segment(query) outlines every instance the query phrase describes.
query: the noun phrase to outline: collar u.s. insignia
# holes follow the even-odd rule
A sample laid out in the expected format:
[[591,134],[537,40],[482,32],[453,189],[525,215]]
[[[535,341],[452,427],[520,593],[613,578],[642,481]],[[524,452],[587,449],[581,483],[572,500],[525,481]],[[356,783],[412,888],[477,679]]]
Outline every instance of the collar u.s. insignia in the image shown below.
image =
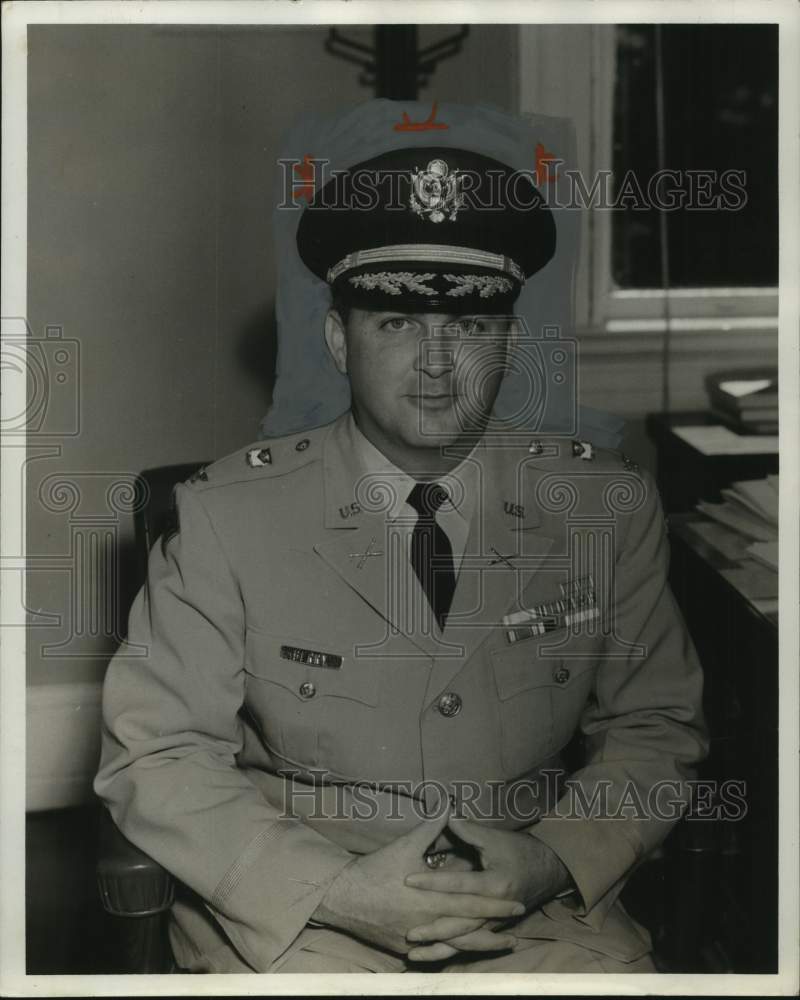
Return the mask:
[[458,170],[452,170],[444,160],[436,158],[430,161],[424,171],[415,168],[412,178],[412,193],[410,199],[410,206],[415,213],[437,224],[446,218],[451,221],[455,220],[459,210],[464,206],[464,197],[461,191],[462,181]]

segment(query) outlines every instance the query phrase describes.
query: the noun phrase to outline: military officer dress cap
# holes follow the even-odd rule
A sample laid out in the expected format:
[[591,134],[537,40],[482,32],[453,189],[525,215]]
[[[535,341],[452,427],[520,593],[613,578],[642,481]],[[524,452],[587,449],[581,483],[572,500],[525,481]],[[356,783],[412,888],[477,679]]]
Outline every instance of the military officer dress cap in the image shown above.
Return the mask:
[[445,147],[396,149],[337,173],[319,189],[301,217],[297,235],[299,254],[308,268],[331,286],[334,297],[365,308],[417,311],[501,313],[510,310],[526,279],[545,266],[555,252],[556,236],[554,220],[529,171],[520,171],[480,153]]

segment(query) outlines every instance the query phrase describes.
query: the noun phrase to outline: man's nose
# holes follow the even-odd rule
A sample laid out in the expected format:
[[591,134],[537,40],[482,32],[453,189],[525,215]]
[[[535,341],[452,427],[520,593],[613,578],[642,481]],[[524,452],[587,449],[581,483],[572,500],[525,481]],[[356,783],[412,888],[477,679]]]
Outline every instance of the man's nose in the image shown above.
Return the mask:
[[459,340],[459,333],[448,324],[439,323],[427,323],[418,344],[416,369],[422,371],[433,378],[437,378],[453,370],[455,363],[455,358]]

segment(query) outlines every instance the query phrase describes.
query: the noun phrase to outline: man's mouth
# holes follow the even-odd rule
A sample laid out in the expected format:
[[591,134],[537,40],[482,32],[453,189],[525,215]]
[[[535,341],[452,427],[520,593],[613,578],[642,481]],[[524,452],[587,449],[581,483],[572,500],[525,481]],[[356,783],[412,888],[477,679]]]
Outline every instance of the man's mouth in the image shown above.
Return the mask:
[[452,393],[416,393],[414,394],[410,394],[410,398],[417,400],[437,400],[452,399],[456,398],[456,394]]

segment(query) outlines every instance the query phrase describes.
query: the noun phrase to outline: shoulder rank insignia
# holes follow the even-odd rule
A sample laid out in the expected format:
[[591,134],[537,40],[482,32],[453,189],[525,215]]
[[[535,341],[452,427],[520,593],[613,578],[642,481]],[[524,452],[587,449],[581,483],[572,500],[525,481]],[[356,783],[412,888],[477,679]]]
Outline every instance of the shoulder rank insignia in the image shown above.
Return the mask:
[[270,447],[258,448],[248,450],[246,454],[246,460],[249,467],[261,467],[272,464],[272,460]]
[[584,460],[594,460],[594,447],[589,441],[572,441],[572,453],[573,457],[579,457]]
[[623,453],[621,453],[621,458],[624,467],[626,471],[637,473],[639,472],[639,467],[638,463],[633,460]]
[[189,477],[188,482],[189,484],[193,484],[199,481],[208,482],[207,466],[203,466],[198,469]]

